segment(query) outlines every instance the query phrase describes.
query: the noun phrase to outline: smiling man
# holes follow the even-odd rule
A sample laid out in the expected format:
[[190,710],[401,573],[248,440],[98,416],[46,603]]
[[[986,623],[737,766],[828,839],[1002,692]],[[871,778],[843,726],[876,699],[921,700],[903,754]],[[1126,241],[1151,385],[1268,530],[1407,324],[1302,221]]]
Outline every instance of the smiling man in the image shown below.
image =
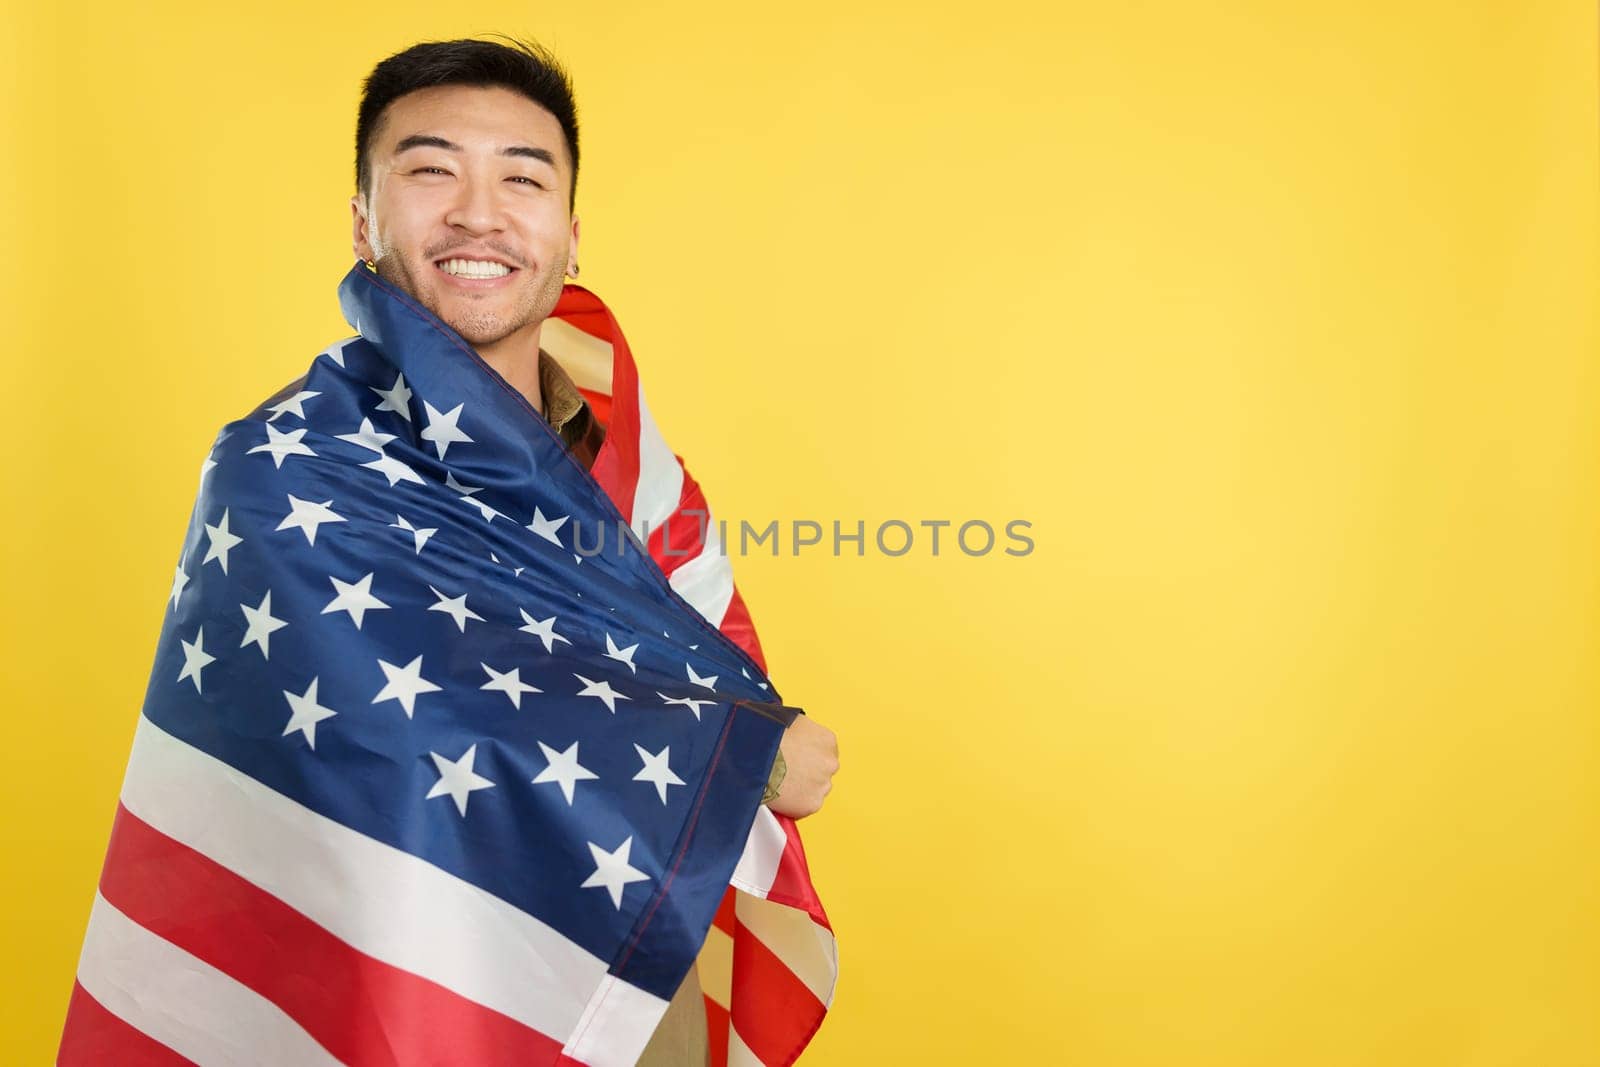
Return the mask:
[[356,255],[451,326],[538,409],[542,406],[537,360],[541,327],[561,296],[564,275],[577,276],[578,219],[575,213],[576,121],[573,103],[555,70],[544,64],[518,90],[495,85],[451,84],[408,90],[408,84],[443,72],[421,68],[426,57],[404,53],[382,64],[369,80],[358,125],[357,195],[352,198]]
[[779,698],[702,493],[651,418],[628,345],[606,305],[578,285],[578,128],[569,79],[549,53],[525,43],[464,40],[420,44],[380,62],[366,81],[357,121],[352,269],[338,291],[355,335],[320,352],[304,375],[222,430],[209,453],[176,574],[68,1015],[59,1062],[528,1064],[791,1064],[833,1000],[837,950],[793,821],[819,811],[839,764],[834,734]]

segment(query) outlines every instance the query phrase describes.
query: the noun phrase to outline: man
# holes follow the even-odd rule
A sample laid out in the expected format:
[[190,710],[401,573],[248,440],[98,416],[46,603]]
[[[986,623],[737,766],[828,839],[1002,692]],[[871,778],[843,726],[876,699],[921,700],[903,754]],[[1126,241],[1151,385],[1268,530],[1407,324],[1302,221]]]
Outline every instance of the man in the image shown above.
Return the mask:
[[[754,632],[715,543],[699,493],[644,409],[626,345],[602,303],[563,279],[578,276],[578,129],[568,76],[538,47],[467,40],[418,45],[379,63],[367,81],[358,117],[353,246],[365,266],[346,278],[340,297],[360,336],[327,350],[309,373],[218,436],[186,543],[64,1035],[61,1062],[160,1062],[159,1047],[202,1061],[299,1062],[325,1051],[341,1062],[792,1063],[832,1000],[833,946],[791,822],[819,810],[839,765],[833,732],[771,698]],[[613,515],[644,523],[607,553],[582,552]],[[436,957],[407,943],[412,922],[449,931]],[[634,763],[613,775],[600,770],[600,745]],[[215,971],[214,992],[202,997],[184,982]],[[701,990],[695,952],[724,987]]]

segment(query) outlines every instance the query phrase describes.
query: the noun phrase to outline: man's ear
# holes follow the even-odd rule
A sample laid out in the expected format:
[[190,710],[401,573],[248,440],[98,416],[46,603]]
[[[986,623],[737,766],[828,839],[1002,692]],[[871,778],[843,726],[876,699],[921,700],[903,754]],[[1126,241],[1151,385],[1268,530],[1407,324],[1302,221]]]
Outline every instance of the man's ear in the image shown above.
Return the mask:
[[361,194],[356,194],[351,200],[353,219],[353,250],[358,259],[370,262],[376,259],[368,235],[368,221],[364,202]]
[[572,218],[571,235],[567,269],[566,273],[572,277],[577,277],[578,271],[578,250],[580,234],[580,227],[579,218],[575,213]]

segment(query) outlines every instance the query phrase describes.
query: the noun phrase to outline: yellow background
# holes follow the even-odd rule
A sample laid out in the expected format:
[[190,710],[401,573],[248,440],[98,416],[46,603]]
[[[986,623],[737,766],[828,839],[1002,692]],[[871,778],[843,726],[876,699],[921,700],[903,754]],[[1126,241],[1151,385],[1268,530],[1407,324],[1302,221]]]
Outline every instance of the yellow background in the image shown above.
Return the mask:
[[839,732],[844,766],[825,812],[803,824],[815,876],[842,941],[838,1001],[803,1064],[1051,1062],[1099,1065],[1600,1065],[1600,679],[1597,675],[1597,25],[1590,3],[974,3],[747,5],[401,3],[13,6],[4,24],[0,287],[4,294],[4,810],[5,1062],[45,1062],[53,1050],[201,459],[216,429],[289,380],[345,328],[333,292],[348,264],[352,134],[359,82],[375,61],[417,40],[499,31],[539,37],[568,61],[580,90],[582,278],[617,310],[667,436],[728,518],[1032,521],[1031,557],[940,555],[748,558],[735,563],[784,694]]

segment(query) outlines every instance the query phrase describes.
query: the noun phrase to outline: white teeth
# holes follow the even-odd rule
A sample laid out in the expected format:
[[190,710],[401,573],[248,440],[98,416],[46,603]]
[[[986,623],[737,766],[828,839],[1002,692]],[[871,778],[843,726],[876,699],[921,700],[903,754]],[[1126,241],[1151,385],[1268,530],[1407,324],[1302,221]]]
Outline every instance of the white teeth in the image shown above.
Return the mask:
[[510,268],[500,263],[465,259],[451,259],[440,264],[442,270],[451,275],[480,278],[490,278],[504,276],[510,272]]

